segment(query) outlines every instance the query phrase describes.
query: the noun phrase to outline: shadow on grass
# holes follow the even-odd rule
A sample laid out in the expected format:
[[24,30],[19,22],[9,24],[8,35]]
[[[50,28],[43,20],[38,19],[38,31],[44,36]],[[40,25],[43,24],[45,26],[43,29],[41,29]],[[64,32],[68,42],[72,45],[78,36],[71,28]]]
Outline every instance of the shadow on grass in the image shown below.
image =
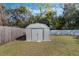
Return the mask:
[[24,35],[18,38],[16,38],[16,40],[23,41],[27,40],[26,39],[26,35]]

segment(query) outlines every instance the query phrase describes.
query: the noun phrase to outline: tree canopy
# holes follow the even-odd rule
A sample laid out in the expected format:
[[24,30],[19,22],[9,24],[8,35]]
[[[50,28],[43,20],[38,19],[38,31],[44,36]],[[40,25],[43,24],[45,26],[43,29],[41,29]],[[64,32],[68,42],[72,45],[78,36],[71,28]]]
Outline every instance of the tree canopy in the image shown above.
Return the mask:
[[49,29],[58,30],[63,30],[67,29],[70,30],[79,29],[79,4],[74,3],[68,4],[67,3],[62,5],[65,7],[63,9],[62,6],[60,6],[63,10],[63,15],[59,16],[57,16],[57,12],[53,9],[53,4],[46,3],[42,3],[41,5],[41,3],[37,3],[36,5],[38,8],[38,9],[40,12],[35,15],[33,15],[31,9],[26,6],[21,6],[13,8],[6,8],[2,3],[0,6],[0,25],[5,26],[12,26],[25,27],[32,23],[43,23],[49,26],[51,28]]

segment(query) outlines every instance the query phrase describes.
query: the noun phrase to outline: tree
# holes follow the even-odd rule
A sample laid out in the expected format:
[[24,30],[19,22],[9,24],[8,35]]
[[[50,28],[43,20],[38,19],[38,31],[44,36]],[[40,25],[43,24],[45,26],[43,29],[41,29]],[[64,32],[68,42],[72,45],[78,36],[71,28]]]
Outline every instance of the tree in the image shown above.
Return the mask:
[[63,29],[64,25],[65,22],[63,17],[62,16],[58,16],[53,22],[52,25],[53,23],[53,29],[59,30]]
[[8,10],[9,16],[10,14],[9,21],[12,26],[13,26],[13,25],[21,27],[25,27],[27,20],[29,20],[31,13],[29,9],[24,6],[21,6],[16,8],[10,9]]
[[79,25],[78,20],[79,22],[79,16],[78,18],[79,14],[79,4],[74,4],[76,3],[72,4],[74,3],[70,4],[64,4],[64,13],[65,25],[65,29],[79,29]]
[[55,13],[51,11],[53,10],[51,9],[49,9],[45,14],[46,18],[48,22],[48,26],[49,26],[51,30],[53,26],[52,27],[53,22],[52,24],[53,20],[53,17]]
[[24,6],[20,6],[20,7],[16,9],[16,13],[17,13],[19,19],[17,21],[21,23],[15,23],[17,24],[21,24],[22,26],[20,27],[24,26],[23,27],[26,25],[26,21],[30,19],[32,16],[32,15],[29,9],[28,9]]
[[[53,17],[55,15],[55,12],[53,11],[53,6],[50,4],[47,3],[46,4],[37,4],[38,7],[40,11],[40,14],[37,19],[38,19],[37,22],[40,22],[40,21],[43,23],[45,22],[45,24],[48,24],[49,27],[52,28],[52,20],[53,20]],[[48,21],[48,23],[47,22],[45,22],[45,19],[46,19],[46,21]],[[42,22],[44,20],[44,22]],[[44,18],[45,17],[45,19]],[[42,20],[43,19],[43,20]]]
[[4,15],[5,7],[6,6],[0,5],[0,25],[4,25],[3,26],[5,25],[5,19],[4,21],[5,13]]

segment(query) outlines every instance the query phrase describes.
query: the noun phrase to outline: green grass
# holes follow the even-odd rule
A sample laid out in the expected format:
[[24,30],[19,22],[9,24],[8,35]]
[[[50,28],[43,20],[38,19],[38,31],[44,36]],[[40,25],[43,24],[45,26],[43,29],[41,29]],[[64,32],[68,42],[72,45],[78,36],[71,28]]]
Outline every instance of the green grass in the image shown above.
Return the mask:
[[21,56],[19,55],[24,56],[22,55],[26,56],[30,56],[28,55],[33,56],[50,56],[48,55],[53,56],[58,56],[56,55],[61,56],[59,55],[63,56],[67,56],[65,55],[72,56],[76,56],[74,55],[79,56],[79,44],[76,43],[76,41],[73,36],[50,36],[50,40],[52,41],[48,42],[28,42],[16,40],[14,41],[0,46],[0,55],[8,55],[12,56],[10,55],[14,56],[18,55]]

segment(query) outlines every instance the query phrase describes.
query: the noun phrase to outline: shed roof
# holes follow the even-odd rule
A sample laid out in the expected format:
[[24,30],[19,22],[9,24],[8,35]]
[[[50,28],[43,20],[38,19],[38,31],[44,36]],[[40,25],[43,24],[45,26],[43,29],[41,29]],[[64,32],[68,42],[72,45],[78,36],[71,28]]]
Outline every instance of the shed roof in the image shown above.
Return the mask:
[[50,28],[46,25],[41,23],[33,23],[35,24],[31,24],[26,27],[27,28],[31,29],[34,28]]

